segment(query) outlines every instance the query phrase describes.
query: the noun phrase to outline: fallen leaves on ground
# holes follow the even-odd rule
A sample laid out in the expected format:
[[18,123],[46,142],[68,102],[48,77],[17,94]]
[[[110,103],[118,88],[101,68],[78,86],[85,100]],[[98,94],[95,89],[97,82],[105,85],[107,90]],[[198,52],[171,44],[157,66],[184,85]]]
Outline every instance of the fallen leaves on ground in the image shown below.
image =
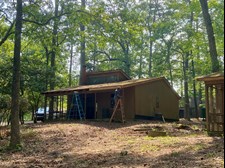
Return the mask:
[[[186,123],[182,121],[174,123],[165,123],[153,121],[131,121],[124,124],[120,123],[114,123],[91,121],[85,121],[81,122],[75,121],[73,122],[26,124],[21,127],[23,144],[23,149],[20,151],[10,151],[4,150],[9,138],[7,135],[0,139],[0,167],[3,168],[24,168],[42,168],[51,167],[74,168],[155,168],[153,167],[172,168],[182,167],[189,168],[205,168],[224,167],[224,137],[210,137],[205,133],[203,124],[197,121]],[[167,132],[167,136],[163,137],[152,137],[147,135],[145,131],[148,130],[158,130]],[[5,127],[6,133],[9,129]]]

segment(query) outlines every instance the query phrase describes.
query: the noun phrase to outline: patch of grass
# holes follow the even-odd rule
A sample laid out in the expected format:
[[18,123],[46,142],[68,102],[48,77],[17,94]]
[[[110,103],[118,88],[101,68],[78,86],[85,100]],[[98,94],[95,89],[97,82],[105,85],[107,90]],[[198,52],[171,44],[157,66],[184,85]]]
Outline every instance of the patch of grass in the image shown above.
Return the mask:
[[173,137],[169,136],[165,136],[163,137],[146,137],[143,139],[150,141],[157,141],[160,145],[165,147],[168,146],[172,146],[177,144],[181,142],[181,141],[180,137]]
[[162,150],[160,148],[160,147],[161,146],[149,144],[146,144],[141,146],[141,150],[142,152],[153,151],[154,152]]
[[203,149],[204,149],[204,144],[197,143],[199,144],[196,144],[190,147],[192,151],[193,150],[195,151],[199,151]]
[[181,142],[180,138],[176,137],[167,136],[165,137],[158,137],[158,140],[163,144],[168,146],[176,144],[180,142]]
[[158,138],[147,136],[143,138],[145,139],[143,140],[150,140],[148,141],[153,140],[157,139]]
[[214,152],[210,152],[206,154],[207,159],[208,158],[212,158],[216,157],[216,153]]
[[137,142],[135,140],[131,139],[130,139],[126,142],[129,144],[135,144]]

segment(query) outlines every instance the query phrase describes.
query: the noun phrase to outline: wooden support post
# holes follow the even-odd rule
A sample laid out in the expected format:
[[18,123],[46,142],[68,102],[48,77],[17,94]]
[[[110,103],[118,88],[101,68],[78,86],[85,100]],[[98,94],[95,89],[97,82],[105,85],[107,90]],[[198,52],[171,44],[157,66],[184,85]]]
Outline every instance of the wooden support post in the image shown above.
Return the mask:
[[84,117],[86,120],[87,108],[87,94],[85,93],[84,107],[85,105],[84,109]]
[[220,93],[220,89],[219,85],[217,85],[215,86],[215,90],[216,96],[215,94],[216,103],[215,101],[216,105],[216,109],[215,113],[216,117],[215,115],[216,128],[218,132],[220,131],[221,119],[221,105],[219,100],[221,97]]
[[95,92],[95,119],[97,119],[97,96]]
[[62,100],[63,96],[61,94],[60,99],[60,119],[64,118],[63,117],[62,104],[63,106]]
[[45,94],[44,107],[44,120],[48,119],[46,117],[46,115],[47,111],[46,113],[47,103],[47,96]]
[[54,97],[56,98],[56,111],[58,111],[58,107],[59,103],[58,100],[58,96]]
[[63,108],[64,102],[64,96],[62,96],[62,118],[64,118],[64,106]]
[[214,101],[213,90],[214,92],[213,86],[210,86],[210,122],[212,126],[213,127],[209,129],[212,129],[209,131],[215,131],[215,126],[214,128],[215,124],[215,121],[214,120],[215,116],[214,111]]
[[223,130],[222,131],[224,132],[224,86],[221,86],[222,98],[221,102],[222,100],[222,111],[221,111],[223,116],[222,117],[222,128]]
[[205,89],[206,93],[205,94],[206,108],[206,127],[208,132],[209,130],[209,88],[206,84]]

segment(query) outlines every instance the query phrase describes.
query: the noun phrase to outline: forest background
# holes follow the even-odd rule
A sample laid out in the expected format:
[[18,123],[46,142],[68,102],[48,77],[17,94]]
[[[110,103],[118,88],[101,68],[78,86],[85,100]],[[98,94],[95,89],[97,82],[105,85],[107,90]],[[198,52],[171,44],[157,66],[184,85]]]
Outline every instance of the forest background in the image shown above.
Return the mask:
[[[13,92],[18,87],[13,86],[13,79],[19,76],[19,94],[18,103],[21,104],[20,111],[34,113],[38,107],[43,106],[43,97],[40,93],[45,91],[75,86],[79,85],[79,79],[82,78],[82,68],[86,65],[87,71],[99,71],[121,69],[133,78],[144,78],[165,76],[176,90],[182,98],[180,105],[182,107],[187,106],[186,108],[192,107],[199,115],[199,105],[204,102],[204,86],[200,83],[196,83],[195,78],[198,76],[209,74],[217,71],[224,72],[224,0],[209,0],[207,11],[210,17],[208,18],[213,27],[215,40],[215,46],[217,54],[213,59],[209,46],[207,20],[204,20],[204,13],[201,7],[201,0],[171,0],[167,1],[159,0],[56,0],[27,0],[16,2],[12,0],[0,0],[0,115],[11,111],[11,103],[15,103],[11,99]],[[16,36],[18,25],[21,25],[21,35],[20,59],[16,61],[14,56],[15,52],[14,41],[20,36]],[[18,19],[18,4],[21,4],[21,24],[15,24]],[[18,61],[20,66],[19,70],[14,67]],[[17,75],[12,73],[18,71]]]

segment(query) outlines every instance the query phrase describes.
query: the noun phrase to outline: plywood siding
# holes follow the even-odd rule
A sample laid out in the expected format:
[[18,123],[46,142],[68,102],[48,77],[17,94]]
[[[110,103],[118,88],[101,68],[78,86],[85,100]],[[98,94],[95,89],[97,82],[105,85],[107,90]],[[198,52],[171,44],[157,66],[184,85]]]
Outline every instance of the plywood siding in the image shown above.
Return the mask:
[[154,116],[156,112],[161,112],[164,116],[164,117],[168,119],[172,119],[176,120],[179,119],[179,100],[178,98],[171,89],[165,82],[161,81],[158,81],[153,83],[136,86],[135,93],[136,97],[135,98],[135,102],[136,109],[135,107],[136,115],[150,116]]
[[133,87],[125,89],[124,96],[124,103],[125,119],[128,120],[134,119],[135,115],[135,87]]

